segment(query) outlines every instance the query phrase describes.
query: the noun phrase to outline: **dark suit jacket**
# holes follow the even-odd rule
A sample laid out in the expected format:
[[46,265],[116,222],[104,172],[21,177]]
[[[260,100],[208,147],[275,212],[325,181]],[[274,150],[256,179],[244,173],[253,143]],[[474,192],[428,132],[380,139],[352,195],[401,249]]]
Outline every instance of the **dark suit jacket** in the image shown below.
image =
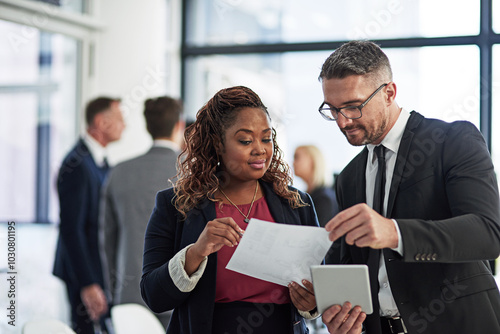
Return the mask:
[[[212,326],[212,316],[214,307],[217,261],[217,253],[209,255],[207,265],[203,274],[193,291],[186,293],[180,291],[173,282],[169,274],[168,263],[173,256],[189,244],[195,243],[205,227],[207,222],[216,218],[215,202],[206,200],[197,208],[190,211],[185,221],[181,220],[178,213],[172,203],[174,196],[173,188],[158,193],[156,203],[146,231],[143,270],[143,276],[141,282],[141,292],[146,303],[155,312],[162,312],[167,310],[174,309],[172,317],[167,333],[200,334],[198,333],[210,334]],[[313,205],[292,210],[287,201],[277,196],[272,189],[272,185],[260,181],[265,197],[272,215],[276,222],[284,222],[288,224],[319,226]],[[294,333],[308,333],[304,321],[294,309],[294,318],[298,323],[294,328]],[[309,195],[299,192],[302,199],[305,203],[312,204]]]
[[334,217],[339,211],[335,193],[335,189],[328,187],[318,187],[311,191],[310,195],[315,207],[315,208],[320,226],[324,227],[328,221]]
[[[404,252],[402,256],[388,249],[383,250],[391,288],[399,310],[410,333],[440,334],[445,333],[500,333],[500,294],[486,260],[497,258],[500,252],[500,230],[499,197],[493,165],[483,138],[478,130],[470,122],[455,122],[451,123],[425,118],[416,112],[412,112],[402,138],[398,153],[388,201],[387,217],[396,219],[401,232]],[[365,201],[365,171],[368,152],[366,148],[355,157],[338,177],[336,193],[341,210]],[[374,260],[369,266],[375,312],[364,322],[369,334],[380,333],[379,323],[378,286],[378,261]],[[351,246],[343,242],[343,263],[371,263],[370,259],[378,259],[379,251]]]
[[[311,191],[310,195],[315,207],[315,208],[320,226],[324,227],[328,221],[334,217],[339,211],[335,193],[335,189],[328,187],[320,187]],[[325,257],[325,264],[340,264],[340,240],[333,243]]]
[[108,169],[97,166],[83,141],[79,140],[76,145],[65,158],[59,171],[57,184],[60,206],[60,222],[59,233],[53,273],[65,281],[69,288],[79,290],[86,286],[97,283],[103,286],[103,278],[98,240],[98,211],[100,190]]

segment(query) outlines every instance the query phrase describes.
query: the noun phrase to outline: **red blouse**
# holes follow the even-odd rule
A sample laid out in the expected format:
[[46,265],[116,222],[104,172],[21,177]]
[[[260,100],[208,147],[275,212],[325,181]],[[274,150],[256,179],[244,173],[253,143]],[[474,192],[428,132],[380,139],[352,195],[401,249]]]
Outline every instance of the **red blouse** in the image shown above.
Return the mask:
[[[224,246],[217,252],[217,268],[216,291],[215,302],[228,302],[239,301],[259,303],[268,303],[283,304],[291,302],[288,288],[280,285],[255,278],[229,270],[225,268],[237,247],[232,247]],[[239,226],[244,230],[247,226],[241,213],[231,204],[223,204],[221,209],[216,202],[216,218],[232,217]],[[254,202],[249,218],[254,218],[274,222],[268,207],[266,200],[262,197]],[[249,203],[244,205],[238,205],[239,209],[246,214],[250,207]]]

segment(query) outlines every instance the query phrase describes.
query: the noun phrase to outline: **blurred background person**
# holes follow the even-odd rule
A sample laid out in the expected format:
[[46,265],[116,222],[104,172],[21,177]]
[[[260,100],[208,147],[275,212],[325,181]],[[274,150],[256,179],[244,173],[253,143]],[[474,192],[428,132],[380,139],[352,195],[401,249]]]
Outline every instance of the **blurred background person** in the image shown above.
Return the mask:
[[[183,110],[181,101],[167,96],[145,100],[144,113],[147,129],[153,140],[153,144],[150,150],[145,154],[117,165],[111,173],[103,189],[101,200],[100,225],[101,233],[101,249],[105,258],[104,263],[105,278],[108,282],[113,305],[129,303],[136,303],[144,305],[140,292],[140,283],[144,236],[148,220],[154,206],[155,196],[158,191],[170,187],[171,181],[177,173],[176,166],[185,125],[182,115]],[[170,318],[170,312],[156,315],[166,328]]]
[[53,274],[65,282],[71,309],[72,328],[80,334],[94,333],[94,328],[105,328],[103,319],[108,310],[108,302],[103,290],[104,284],[98,240],[98,227],[99,197],[102,185],[109,169],[106,156],[106,146],[113,141],[119,140],[125,126],[120,106],[120,100],[107,97],[99,97],[89,102],[86,107],[85,115],[87,126],[86,132],[64,159],[58,174],[57,188],[60,206],[60,219],[59,234],[54,265]]
[[310,195],[314,203],[320,226],[324,227],[329,220],[338,213],[338,206],[334,190],[332,186],[326,184],[326,167],[325,160],[322,153],[319,148],[313,145],[304,145],[296,148],[294,155],[293,167],[295,175],[301,178],[307,185],[307,191]]

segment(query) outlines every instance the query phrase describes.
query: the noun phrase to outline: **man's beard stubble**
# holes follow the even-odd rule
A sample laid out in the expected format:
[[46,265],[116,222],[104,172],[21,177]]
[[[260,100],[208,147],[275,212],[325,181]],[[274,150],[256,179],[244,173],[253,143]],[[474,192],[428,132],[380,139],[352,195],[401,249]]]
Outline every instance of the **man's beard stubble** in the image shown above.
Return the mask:
[[[370,144],[377,141],[384,133],[387,127],[388,122],[386,118],[382,118],[382,122],[376,131],[370,134],[366,127],[362,125],[357,125],[343,128],[341,131],[344,135],[350,144],[354,146],[361,146],[365,145]],[[352,141],[345,132],[353,129],[357,129],[361,130],[364,134],[360,142],[356,141]]]

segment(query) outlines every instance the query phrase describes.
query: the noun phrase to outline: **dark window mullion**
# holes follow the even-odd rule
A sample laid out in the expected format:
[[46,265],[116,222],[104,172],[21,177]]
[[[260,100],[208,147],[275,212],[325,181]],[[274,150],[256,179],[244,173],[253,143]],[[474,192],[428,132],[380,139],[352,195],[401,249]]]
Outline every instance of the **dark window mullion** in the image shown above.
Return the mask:
[[478,45],[480,50],[480,129],[491,152],[492,140],[492,55],[492,49],[495,37],[492,25],[492,0],[481,0],[481,7],[480,32]]

